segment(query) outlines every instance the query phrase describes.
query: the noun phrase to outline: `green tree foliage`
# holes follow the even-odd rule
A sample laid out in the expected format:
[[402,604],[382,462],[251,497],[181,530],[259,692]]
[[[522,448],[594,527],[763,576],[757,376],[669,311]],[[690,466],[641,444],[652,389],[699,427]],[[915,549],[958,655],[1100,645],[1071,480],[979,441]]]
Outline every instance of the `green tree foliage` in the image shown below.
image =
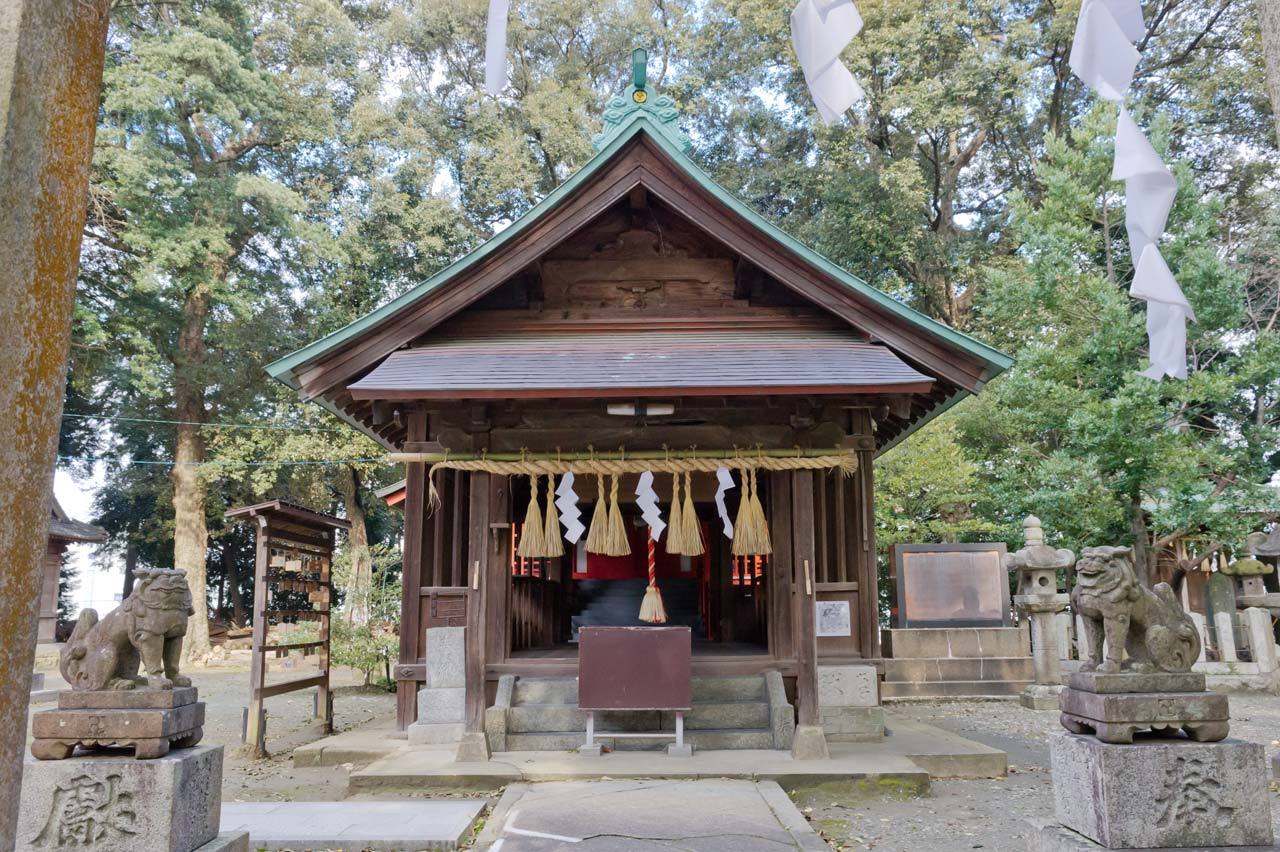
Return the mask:
[[[1274,358],[1276,331],[1251,329],[1245,302],[1246,277],[1217,249],[1220,202],[1202,197],[1184,163],[1174,165],[1181,182],[1163,253],[1196,310],[1198,321],[1189,327],[1190,378],[1185,382],[1153,382],[1137,374],[1146,341],[1144,321],[1122,285],[1132,275],[1116,184],[1110,181],[1114,110],[1102,106],[1090,112],[1069,139],[1053,138],[1036,172],[1044,190],[1037,206],[1015,195],[1012,224],[1023,242],[1018,263],[991,269],[978,318],[986,337],[1016,356],[1015,367],[956,414],[967,447],[988,466],[989,492],[984,512],[1008,527],[1030,512],[1076,545],[1130,541],[1137,548],[1140,569],[1149,567],[1154,545],[1165,545],[1174,535],[1207,530],[1236,544],[1257,520],[1244,512],[1274,498],[1263,486],[1273,477],[1280,429],[1273,404],[1280,389],[1280,361]],[[1250,412],[1261,403],[1265,412],[1259,421]],[[1157,125],[1156,142],[1162,145],[1166,135]]]

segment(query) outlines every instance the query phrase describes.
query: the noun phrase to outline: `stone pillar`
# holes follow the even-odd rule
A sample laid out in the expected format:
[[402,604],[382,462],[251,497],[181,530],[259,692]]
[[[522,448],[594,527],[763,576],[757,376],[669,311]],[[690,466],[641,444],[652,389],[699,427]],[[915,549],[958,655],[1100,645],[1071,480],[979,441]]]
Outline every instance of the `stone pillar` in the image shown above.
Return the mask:
[[1229,612],[1217,612],[1214,617],[1215,621],[1215,626],[1218,642],[1218,654],[1220,662],[1238,662],[1238,656],[1235,643],[1233,614]]
[[1196,612],[1188,612],[1189,617],[1191,618],[1200,636],[1201,642],[1201,649],[1198,657],[1197,662],[1206,662],[1206,649],[1208,646],[1208,636],[1205,616]]
[[411,744],[432,747],[454,748],[462,739],[464,730],[466,698],[465,649],[465,627],[435,627],[426,629],[426,685],[417,692],[417,721],[408,727],[407,736]]
[[1253,660],[1258,665],[1260,674],[1274,672],[1277,667],[1276,647],[1270,614],[1265,608],[1251,607],[1242,612],[1252,651]]
[[1055,634],[1060,661],[1071,660],[1071,653],[1072,641],[1071,637],[1072,617],[1070,612],[1058,612],[1054,617],[1055,623]]
[[0,613],[0,773],[0,789],[8,792],[0,806],[0,850],[14,847],[30,682],[33,662],[52,481],[63,398],[71,314],[87,198],[88,175],[97,120],[109,6],[108,0],[8,0],[0,5],[0,198],[0,245],[4,245],[4,263],[0,265],[0,349],[0,407],[8,427],[0,431]]

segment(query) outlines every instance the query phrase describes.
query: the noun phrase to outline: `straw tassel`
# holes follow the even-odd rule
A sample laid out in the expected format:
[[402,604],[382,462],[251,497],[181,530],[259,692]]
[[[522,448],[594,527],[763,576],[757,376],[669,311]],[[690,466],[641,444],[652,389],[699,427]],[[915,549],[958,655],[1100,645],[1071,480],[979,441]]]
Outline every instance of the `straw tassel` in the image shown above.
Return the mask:
[[620,478],[614,474],[611,479],[610,495],[607,530],[603,554],[613,556],[623,556],[630,555],[631,551],[620,507],[618,495]]
[[752,469],[750,473],[751,483],[751,503],[753,522],[756,526],[756,533],[757,555],[768,555],[772,553],[771,538],[766,518],[759,498],[757,478],[757,469]]
[[595,506],[586,541],[586,550],[591,553],[602,554],[606,553],[608,526],[608,513],[604,474],[597,474],[597,496]]
[[639,620],[652,624],[661,624],[666,622],[667,617],[661,594],[656,581],[656,544],[651,527],[648,531],[647,544],[647,564],[649,581],[639,613]]
[[[697,515],[692,492],[692,472],[685,471],[685,484],[684,502],[681,515],[683,554],[693,556],[700,555],[706,552]],[[675,526],[674,515],[674,499],[673,501],[673,515],[672,526]]]
[[553,558],[564,556],[564,550],[558,509],[555,502],[555,477],[552,473],[548,478],[547,486],[544,535],[544,556]]
[[680,474],[674,472],[672,482],[672,496],[669,514],[667,539],[665,547],[668,554],[679,555],[687,554],[686,548],[680,492]]
[[530,497],[517,551],[519,556],[529,558],[542,557],[546,548],[544,537],[545,535],[543,519],[538,500],[538,481],[540,477],[536,475],[530,475]]
[[734,532],[732,551],[734,555],[766,555],[772,552],[770,536],[762,506],[758,497],[756,475],[754,470],[748,471],[744,469],[740,473],[743,485]]

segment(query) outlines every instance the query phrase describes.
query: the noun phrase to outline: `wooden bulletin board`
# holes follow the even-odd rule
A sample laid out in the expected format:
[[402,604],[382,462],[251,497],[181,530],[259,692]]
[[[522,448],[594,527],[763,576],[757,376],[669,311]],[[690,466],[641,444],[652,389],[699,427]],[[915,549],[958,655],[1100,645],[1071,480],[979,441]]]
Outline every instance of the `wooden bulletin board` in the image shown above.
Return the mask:
[[1006,551],[1005,543],[980,543],[976,544],[905,544],[892,546],[892,557],[897,589],[897,627],[902,628],[998,627],[1011,625],[1009,577],[1003,561]]
[[[254,756],[265,756],[265,699],[295,691],[316,688],[314,716],[322,722],[325,732],[332,733],[333,709],[330,687],[330,609],[332,602],[331,569],[337,531],[350,529],[348,521],[279,500],[229,510],[226,518],[255,524],[255,573],[249,703],[245,711],[243,738]],[[270,659],[288,658],[293,653],[316,658],[315,674],[267,683]],[[273,625],[317,623],[317,639],[293,642],[270,642],[268,633]]]

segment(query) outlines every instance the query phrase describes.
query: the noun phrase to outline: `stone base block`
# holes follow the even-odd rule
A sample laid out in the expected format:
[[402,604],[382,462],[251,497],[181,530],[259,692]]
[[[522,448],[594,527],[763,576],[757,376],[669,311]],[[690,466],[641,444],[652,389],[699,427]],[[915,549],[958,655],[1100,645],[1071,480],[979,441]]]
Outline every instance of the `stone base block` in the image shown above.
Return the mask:
[[1020,705],[1028,709],[1039,710],[1059,710],[1060,695],[1064,688],[1060,685],[1032,684],[1024,688],[1019,697]]
[[[1041,820],[1027,820],[1031,830],[1028,835],[1028,852],[1097,852],[1108,848],[1058,824]],[[1275,845],[1259,846],[1255,845],[1246,847],[1230,847],[1231,852],[1280,852],[1280,846]],[[1147,847],[1134,852],[1171,852],[1172,847],[1163,847],[1157,848]],[[1219,852],[1209,848],[1199,848],[1196,852]]]
[[1105,744],[1094,738],[1063,733],[1051,738],[1051,763],[1057,819],[1062,825],[1108,848],[1188,848],[1222,846],[1271,845],[1273,838],[1263,746],[1232,740],[1216,743],[1199,743],[1188,740],[1150,740],[1128,745]]
[[1215,742],[1225,738],[1229,732],[1228,696],[1215,693],[1094,693],[1067,688],[1060,694],[1061,723],[1072,734],[1092,733],[1105,743],[1132,743],[1135,732],[1147,730],[1163,734],[1174,734],[1183,729],[1192,739],[1203,742]]
[[427,687],[419,690],[417,696],[418,720],[427,723],[462,723],[465,718],[465,687],[447,687],[443,688]]
[[250,835],[248,831],[233,831],[220,834],[208,843],[197,848],[194,852],[250,852]]
[[590,745],[583,744],[577,748],[578,753],[587,756],[600,756],[603,752],[603,748],[600,742],[598,741]]
[[166,849],[172,852],[191,852],[217,839],[220,815],[223,750],[222,746],[198,746],[144,762],[116,755],[85,755],[57,761],[26,761],[24,768],[16,849],[21,850],[43,850],[70,847],[90,847],[99,852],[136,852],[141,849]]
[[1205,691],[1206,685],[1205,674],[1198,672],[1172,673],[1160,672],[1144,673],[1130,672],[1108,673],[1094,672],[1076,672],[1069,675],[1068,684],[1072,689],[1092,693],[1200,693]]
[[1029,632],[1023,627],[903,628],[889,630],[892,658],[915,658],[1030,657]]
[[821,706],[819,711],[821,723],[828,742],[877,742],[883,738],[885,728],[883,708],[879,707],[833,707]]
[[33,713],[31,753],[40,760],[59,760],[69,758],[77,746],[92,748],[112,746],[133,748],[137,759],[149,759],[164,756],[172,748],[189,748],[199,743],[203,735],[205,704],[196,700],[196,688],[179,688],[170,690],[66,691],[58,693],[59,708]]
[[693,753],[693,746],[687,742],[682,745],[678,745],[674,743],[668,744],[667,751],[668,756],[677,757],[692,757]]
[[817,725],[796,725],[792,748],[792,757],[797,760],[825,760],[829,758],[829,753],[826,738],[822,727]]
[[818,706],[847,707],[877,707],[880,703],[876,668],[872,666],[860,665],[818,665]]
[[465,726],[463,722],[451,723],[433,723],[417,722],[408,726],[407,731],[407,739],[410,745],[423,747],[444,749],[455,747],[461,740],[465,732]]
[[455,759],[458,763],[469,762],[487,762],[491,756],[485,735],[478,733],[465,733],[459,743]]

